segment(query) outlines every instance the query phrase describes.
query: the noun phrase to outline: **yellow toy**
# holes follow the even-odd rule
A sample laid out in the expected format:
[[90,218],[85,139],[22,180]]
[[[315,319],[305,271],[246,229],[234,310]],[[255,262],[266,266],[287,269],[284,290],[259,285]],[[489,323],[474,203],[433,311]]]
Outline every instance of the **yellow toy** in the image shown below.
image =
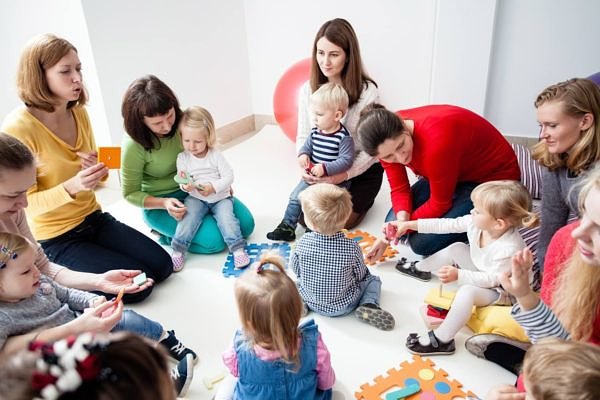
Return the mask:
[[449,310],[455,297],[456,293],[455,291],[443,291],[443,285],[440,284],[439,288],[434,288],[430,289],[425,298],[424,302],[438,308]]

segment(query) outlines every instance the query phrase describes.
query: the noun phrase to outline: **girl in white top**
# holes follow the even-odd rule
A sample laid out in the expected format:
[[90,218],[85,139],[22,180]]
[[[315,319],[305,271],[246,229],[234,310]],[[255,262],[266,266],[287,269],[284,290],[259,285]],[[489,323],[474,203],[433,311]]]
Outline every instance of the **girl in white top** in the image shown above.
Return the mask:
[[179,271],[183,268],[186,252],[208,212],[212,214],[227,246],[233,254],[234,267],[239,268],[247,266],[250,262],[249,257],[245,250],[246,242],[242,235],[239,221],[233,211],[233,198],[231,194],[231,186],[233,182],[233,170],[220,152],[214,148],[216,141],[216,133],[213,119],[210,113],[202,107],[195,106],[187,108],[183,113],[179,127],[181,134],[184,151],[177,155],[177,174],[174,178],[180,185],[180,189],[191,194],[183,200],[187,211],[183,218],[179,221],[171,244],[173,249],[172,257],[174,273]]
[[538,224],[538,216],[531,211],[531,198],[529,192],[517,181],[503,180],[483,183],[474,189],[471,196],[474,207],[469,215],[453,219],[421,219],[402,223],[392,222],[388,224],[397,228],[394,239],[399,237],[408,230],[415,230],[421,233],[451,233],[466,232],[470,243],[455,243],[425,259],[417,264],[419,270],[397,266],[398,272],[421,279],[424,272],[435,270],[442,283],[457,282],[462,285],[458,290],[447,316],[439,327],[423,338],[415,334],[410,334],[406,344],[409,350],[416,354],[454,354],[454,337],[469,319],[474,306],[485,306],[491,304],[511,304],[511,299],[500,285],[499,276],[506,271],[511,271],[511,257],[526,246],[517,229],[521,227],[530,227]]
[[[303,146],[312,128],[310,106],[310,95],[327,82],[341,84],[349,95],[349,108],[341,122],[356,141],[356,129],[361,112],[368,104],[378,101],[378,91],[376,82],[364,71],[357,38],[353,28],[347,20],[337,18],[324,23],[316,34],[313,47],[310,80],[302,87],[299,95],[298,126],[296,140],[297,152]],[[362,219],[373,204],[381,185],[383,177],[383,169],[377,159],[356,148],[353,166],[347,171],[330,176],[318,177],[306,174],[301,178],[308,183],[328,183],[337,184],[349,180],[350,184],[349,191],[352,197],[353,210],[345,225],[348,229],[355,227]]]

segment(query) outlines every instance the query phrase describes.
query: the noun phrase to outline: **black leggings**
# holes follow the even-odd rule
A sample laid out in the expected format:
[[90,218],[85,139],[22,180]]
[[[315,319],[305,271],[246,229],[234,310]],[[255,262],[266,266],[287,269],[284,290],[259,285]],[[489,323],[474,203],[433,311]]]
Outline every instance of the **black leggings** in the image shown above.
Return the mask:
[[362,174],[350,179],[350,186],[349,191],[352,197],[353,211],[359,214],[365,214],[373,205],[382,183],[384,170],[380,163],[376,162]]

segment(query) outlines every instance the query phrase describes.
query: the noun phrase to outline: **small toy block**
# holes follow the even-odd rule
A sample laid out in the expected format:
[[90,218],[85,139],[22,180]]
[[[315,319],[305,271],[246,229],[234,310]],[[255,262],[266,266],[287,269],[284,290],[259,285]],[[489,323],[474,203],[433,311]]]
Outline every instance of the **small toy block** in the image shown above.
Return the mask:
[[[376,237],[368,233],[361,230],[357,230],[353,231],[346,231],[345,234],[347,238],[354,240],[358,244],[362,252],[364,256],[373,245],[377,239]],[[367,262],[365,261],[367,265],[374,265],[378,262],[383,262],[389,259],[393,258],[397,255],[397,251],[388,245],[384,253],[378,261],[374,262]]]
[[432,316],[428,314],[428,305],[424,304],[419,308],[419,312],[428,330],[432,330],[438,327],[444,320],[443,318],[435,317],[437,316]]
[[397,232],[397,226],[389,223],[386,225],[385,234],[386,240],[390,241],[394,241],[394,243],[397,243],[398,239],[396,236]]
[[[275,242],[277,243],[251,243],[246,245],[245,249],[250,259],[250,265],[260,260],[261,256],[265,253],[270,252],[278,253],[285,260],[287,268],[287,260],[289,259],[291,248],[289,243]],[[233,255],[230,251],[228,255],[222,270],[223,275],[227,277],[234,276],[236,277],[241,275],[245,268],[241,269],[236,269],[234,266]]]
[[358,400],[380,400],[382,395],[387,392],[386,400],[388,395],[392,395],[396,392],[388,392],[396,388],[405,388],[418,386],[420,391],[405,395],[404,399],[409,400],[425,399],[448,400],[459,398],[465,399],[469,396],[477,398],[471,391],[463,392],[461,383],[455,380],[451,380],[447,378],[448,374],[443,369],[435,368],[435,364],[429,359],[424,359],[417,355],[413,355],[413,360],[401,362],[399,370],[392,368],[387,371],[387,376],[378,376],[374,378],[374,384],[370,384],[366,383],[360,386],[361,391],[355,392],[355,398]]
[[445,291],[442,289],[436,287],[429,290],[425,298],[424,302],[431,305],[442,309],[449,310],[456,294],[456,291]]
[[206,376],[203,378],[203,382],[205,386],[208,390],[212,390],[214,388],[215,384],[223,380],[225,377],[227,373],[225,370],[221,370]]
[[147,277],[145,273],[142,272],[133,278],[133,283],[139,286],[141,286],[147,281]]
[[98,161],[103,163],[109,169],[119,169],[121,161],[121,147],[98,147]]

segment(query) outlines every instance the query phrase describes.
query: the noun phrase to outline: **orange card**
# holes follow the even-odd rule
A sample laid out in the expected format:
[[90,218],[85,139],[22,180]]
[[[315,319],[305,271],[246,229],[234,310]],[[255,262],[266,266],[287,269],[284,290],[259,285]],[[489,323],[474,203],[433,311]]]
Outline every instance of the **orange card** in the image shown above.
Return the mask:
[[121,147],[99,147],[98,152],[98,161],[104,163],[107,168],[112,169],[119,169],[120,167],[121,151]]

